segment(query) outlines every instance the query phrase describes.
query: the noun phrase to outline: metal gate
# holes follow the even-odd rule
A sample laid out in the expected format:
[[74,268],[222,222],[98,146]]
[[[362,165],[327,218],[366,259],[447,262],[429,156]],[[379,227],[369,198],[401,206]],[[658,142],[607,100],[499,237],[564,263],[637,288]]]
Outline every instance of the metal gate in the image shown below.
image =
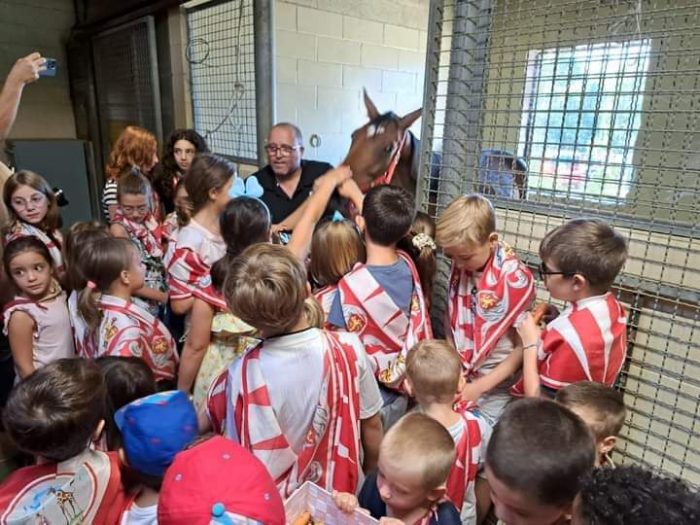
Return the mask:
[[[629,357],[619,381],[629,412],[617,459],[645,464],[700,485],[700,305],[700,104],[700,3],[683,0],[500,0],[440,1],[431,2],[419,198],[422,208],[440,212],[457,194],[478,191],[488,194],[497,209],[498,231],[533,268],[538,264],[538,246],[545,232],[573,217],[602,217],[629,238],[629,259],[614,289],[629,310]],[[440,316],[446,295],[447,263],[442,259],[434,304]],[[431,162],[438,162],[439,180],[430,181]],[[549,299],[540,282],[539,299]]]
[[93,37],[93,41],[97,102],[99,117],[102,152],[106,161],[112,145],[124,128],[129,125],[139,125],[154,133],[162,143],[162,127],[160,94],[154,24],[152,16],[148,16],[100,33]]

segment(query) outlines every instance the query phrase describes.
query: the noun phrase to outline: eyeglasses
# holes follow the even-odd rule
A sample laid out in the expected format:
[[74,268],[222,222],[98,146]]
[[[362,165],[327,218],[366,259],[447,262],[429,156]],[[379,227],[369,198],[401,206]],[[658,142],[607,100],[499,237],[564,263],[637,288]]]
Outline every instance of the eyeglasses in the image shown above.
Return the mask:
[[21,210],[22,209],[26,209],[30,202],[34,207],[36,207],[43,204],[46,199],[46,195],[42,193],[37,193],[32,195],[28,201],[22,198],[16,198],[12,199],[11,203],[13,208]]
[[547,276],[556,275],[561,275],[567,277],[571,277],[580,272],[556,272],[552,271],[548,268],[544,262],[541,262],[537,269],[538,270],[539,278],[544,281]]
[[264,147],[268,155],[278,155],[283,157],[287,157],[291,155],[295,151],[299,149],[299,146],[280,145],[272,144],[268,144]]
[[148,212],[150,208],[146,205],[141,205],[143,206],[122,206],[122,211],[126,214],[131,214],[135,212],[139,213],[140,214],[144,214]]

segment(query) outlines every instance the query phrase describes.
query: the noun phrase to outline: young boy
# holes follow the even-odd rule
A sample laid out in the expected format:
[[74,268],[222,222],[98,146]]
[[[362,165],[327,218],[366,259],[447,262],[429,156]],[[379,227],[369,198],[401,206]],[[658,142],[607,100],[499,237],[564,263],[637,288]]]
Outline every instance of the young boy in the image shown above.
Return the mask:
[[303,482],[309,480],[327,489],[354,492],[360,479],[360,445],[363,447],[365,469],[374,468],[382,432],[379,412],[383,403],[369,361],[356,334],[328,332],[311,327],[304,313],[304,303],[309,294],[305,267],[286,247],[259,243],[246,249],[231,265],[224,287],[224,294],[233,314],[258,330],[263,341],[249,350],[231,366],[224,377],[212,386],[208,403],[209,415],[215,428],[222,427],[225,435],[249,449],[268,468],[283,497],[287,497]]
[[158,525],[182,525],[205,524],[232,525],[285,525],[285,515],[282,500],[273,481],[262,463],[241,446],[227,439],[217,436],[195,444],[188,449],[178,454],[164,476],[158,504]]
[[506,409],[493,431],[486,453],[486,472],[497,517],[508,525],[557,525],[568,523],[574,499],[580,488],[582,478],[594,468],[595,448],[591,433],[583,421],[571,411],[552,401],[543,399],[526,399],[514,402]]
[[626,417],[626,410],[622,394],[618,391],[599,383],[588,381],[583,381],[566,386],[557,392],[555,400],[575,413],[586,423],[593,434],[596,442],[596,466],[615,466],[610,455],[615,446]]
[[197,437],[197,417],[193,406],[186,394],[180,391],[169,391],[148,396],[129,403],[116,412],[115,421],[120,432],[123,446],[120,450],[121,461],[130,467],[140,483],[140,487],[132,504],[122,517],[121,525],[137,525],[156,524],[159,494],[164,474],[176,455]]
[[152,192],[150,184],[147,179],[136,170],[124,174],[119,180],[117,197],[119,205],[111,222],[110,231],[115,237],[121,237],[130,239],[136,247],[146,268],[145,283],[141,289],[135,292],[135,301],[148,310],[152,315],[157,316],[168,300],[165,269],[163,262],[162,232],[160,225],[151,212],[149,197]]
[[575,219],[547,233],[540,245],[540,275],[553,298],[569,302],[569,306],[541,332],[529,314],[518,329],[523,342],[523,382],[514,387],[513,393],[537,397],[542,392],[551,396],[566,385],[584,380],[600,382],[610,387],[614,384],[623,366],[626,354],[626,315],[622,306],[609,290],[626,260],[627,248],[625,239],[602,220]]
[[363,233],[366,245],[367,263],[358,266],[339,281],[337,294],[328,316],[329,324],[358,334],[373,362],[376,376],[382,386],[382,395],[384,400],[383,419],[387,428],[405,412],[407,403],[402,386],[405,373],[405,359],[409,349],[418,342],[432,337],[431,325],[419,277],[414,264],[409,257],[396,249],[396,244],[408,234],[415,215],[415,206],[412,198],[408,192],[398,187],[382,185],[371,189],[365,196],[361,215],[355,220]]
[[596,469],[583,480],[581,490],[575,501],[571,525],[694,525],[700,522],[700,496],[697,491],[691,490],[682,480],[663,477],[637,466],[624,466],[614,469]]
[[93,450],[91,446],[101,435],[105,422],[107,391],[100,369],[93,361],[75,358],[58,360],[38,370],[16,386],[10,395],[4,413],[4,423],[7,433],[21,451],[36,456],[37,465],[23,468],[10,475],[0,487],[0,523],[76,523],[111,524],[118,523],[120,515],[128,501],[122,488],[119,460],[116,453],[104,453]]
[[388,431],[381,444],[377,472],[368,475],[358,497],[347,493],[334,493],[335,502],[342,511],[353,513],[358,506],[369,511],[370,515],[387,525],[411,524],[430,525],[457,525],[461,524],[459,513],[453,504],[446,499],[448,477],[456,458],[454,443],[451,436],[441,424],[425,414],[412,413],[403,417]]
[[449,283],[446,328],[448,336],[453,342],[462,359],[465,377],[469,382],[462,394],[464,401],[477,401],[480,411],[494,424],[511,398],[509,390],[514,382],[513,374],[519,369],[523,358],[515,329],[534,299],[534,283],[531,273],[510,247],[498,239],[495,212],[490,202],[480,194],[460,196],[450,204],[437,221],[436,240],[446,256],[453,259]]
[[406,387],[409,393],[414,396],[423,413],[435,419],[447,429],[454,441],[456,448],[456,459],[447,481],[447,495],[461,513],[462,524],[477,524],[475,485],[479,468],[483,463],[485,448],[491,429],[484,419],[468,411],[459,413],[454,410],[455,398],[459,397],[464,386],[464,381],[460,356],[446,341],[436,340],[427,340],[419,343],[408,354],[406,368]]

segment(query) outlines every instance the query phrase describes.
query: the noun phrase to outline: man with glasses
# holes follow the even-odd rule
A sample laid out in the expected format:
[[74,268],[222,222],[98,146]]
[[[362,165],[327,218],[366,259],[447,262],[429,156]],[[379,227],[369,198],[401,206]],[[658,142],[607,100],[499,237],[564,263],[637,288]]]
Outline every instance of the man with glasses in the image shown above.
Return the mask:
[[[255,174],[264,191],[262,198],[270,210],[274,231],[292,231],[301,215],[303,205],[313,190],[314,181],[334,167],[328,163],[303,159],[304,147],[301,133],[297,126],[290,123],[278,123],[270,129],[265,147],[269,163]],[[334,210],[342,210],[342,201],[338,195],[334,194],[325,213],[332,214]]]

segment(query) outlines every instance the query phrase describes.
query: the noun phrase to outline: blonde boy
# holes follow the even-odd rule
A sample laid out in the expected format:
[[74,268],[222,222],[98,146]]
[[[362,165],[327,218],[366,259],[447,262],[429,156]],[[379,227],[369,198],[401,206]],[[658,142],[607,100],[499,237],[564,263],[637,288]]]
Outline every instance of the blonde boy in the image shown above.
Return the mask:
[[518,329],[523,342],[523,384],[514,386],[514,393],[535,396],[545,393],[553,396],[556,391],[572,383],[588,380],[612,386],[620,373],[626,357],[626,312],[610,289],[627,258],[627,247],[625,239],[604,221],[589,219],[575,219],[556,228],[547,234],[540,244],[540,276],[552,297],[569,303],[566,309],[541,332],[529,314]]
[[411,524],[440,525],[460,525],[459,513],[452,503],[445,500],[448,476],[455,461],[455,448],[452,438],[442,425],[426,414],[412,413],[400,419],[387,433],[380,447],[378,471],[367,476],[358,498],[349,493],[334,493],[337,506],[347,512],[352,512],[359,506],[369,511],[371,515],[385,525]]
[[610,454],[616,445],[618,436],[623,426],[626,416],[626,409],[622,394],[618,391],[599,383],[588,381],[583,381],[566,386],[557,392],[555,400],[579,416],[587,425],[593,434],[596,442],[597,453],[596,458],[596,466],[607,466],[614,467]]
[[482,195],[472,194],[459,197],[450,204],[437,221],[436,242],[452,261],[452,265],[448,291],[448,303],[446,325],[447,333],[461,357],[465,377],[469,382],[463,392],[463,399],[477,401],[482,413],[494,424],[510,400],[509,389],[513,382],[511,377],[518,369],[522,361],[521,350],[515,329],[534,298],[534,285],[531,273],[509,246],[498,240],[495,213],[490,202]]
[[455,349],[445,340],[427,340],[416,344],[407,357],[406,388],[415,398],[423,412],[436,420],[448,430],[456,446],[456,459],[447,481],[447,495],[461,513],[462,524],[477,524],[477,514],[475,488],[478,470],[483,464],[486,445],[491,429],[484,419],[469,411],[458,412],[454,410],[455,399],[460,395],[465,383],[462,373],[461,359]]

